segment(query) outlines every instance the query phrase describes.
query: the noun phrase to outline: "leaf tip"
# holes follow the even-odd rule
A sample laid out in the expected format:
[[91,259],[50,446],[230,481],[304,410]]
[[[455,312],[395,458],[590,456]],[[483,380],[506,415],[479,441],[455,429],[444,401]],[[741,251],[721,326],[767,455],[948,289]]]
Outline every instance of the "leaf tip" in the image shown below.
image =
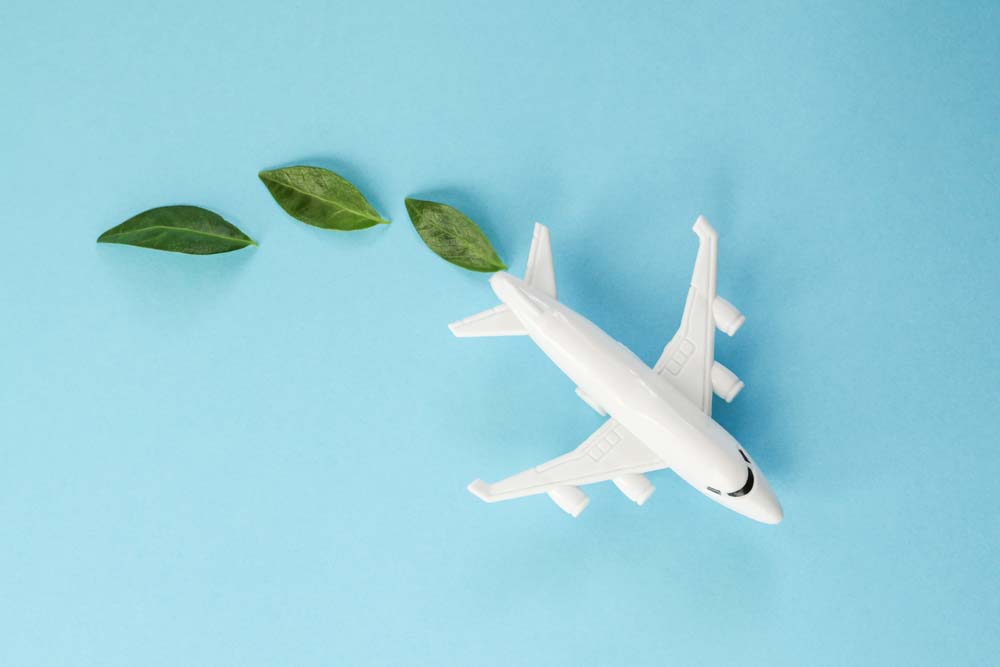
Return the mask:
[[260,170],[257,175],[261,182],[270,188],[271,184],[277,183],[275,174],[281,170]]
[[509,267],[501,261],[499,264],[490,266],[485,266],[478,268],[470,269],[483,273],[494,273],[507,270]]

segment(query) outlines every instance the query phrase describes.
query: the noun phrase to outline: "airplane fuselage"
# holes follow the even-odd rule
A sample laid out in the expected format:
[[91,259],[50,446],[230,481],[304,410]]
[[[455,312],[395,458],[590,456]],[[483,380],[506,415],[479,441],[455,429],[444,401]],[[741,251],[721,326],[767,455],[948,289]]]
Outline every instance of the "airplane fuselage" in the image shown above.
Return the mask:
[[749,517],[769,524],[781,521],[782,510],[763,475],[735,439],[722,427],[628,349],[590,321],[558,301],[503,271],[491,277],[490,283],[498,298],[512,310],[538,347],[574,382],[590,404],[610,415],[666,462],[683,479],[710,499]]

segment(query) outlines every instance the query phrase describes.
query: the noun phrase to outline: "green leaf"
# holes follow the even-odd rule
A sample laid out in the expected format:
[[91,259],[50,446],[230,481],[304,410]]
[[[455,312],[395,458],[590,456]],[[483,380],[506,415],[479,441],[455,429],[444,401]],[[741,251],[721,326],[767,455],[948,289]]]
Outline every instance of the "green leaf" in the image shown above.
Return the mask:
[[259,176],[278,204],[291,216],[303,222],[320,228],[346,231],[363,229],[390,222],[380,216],[356,187],[338,174],[322,168],[306,166],[293,166],[286,168],[260,172]]
[[156,208],[145,211],[106,231],[97,239],[98,243],[113,243],[130,245],[166,251],[200,255],[223,253],[241,249],[250,245],[258,244],[236,227],[214,212],[196,206],[176,205]]
[[495,251],[487,237],[475,223],[459,211],[444,204],[428,201],[406,198],[405,204],[411,220],[418,233],[429,248],[445,260],[469,270],[483,272],[494,272],[508,268]]

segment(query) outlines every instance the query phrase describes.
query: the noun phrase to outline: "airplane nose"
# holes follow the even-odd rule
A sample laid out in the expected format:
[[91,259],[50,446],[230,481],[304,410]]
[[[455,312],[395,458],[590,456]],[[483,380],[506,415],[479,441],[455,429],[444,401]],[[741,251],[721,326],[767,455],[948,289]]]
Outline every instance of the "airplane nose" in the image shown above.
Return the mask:
[[759,490],[761,494],[757,499],[757,503],[756,512],[758,520],[764,523],[774,525],[780,523],[783,519],[783,510],[781,505],[769,484],[765,479]]
[[773,525],[779,524],[783,519],[783,510],[777,499],[773,497],[766,503],[764,504],[760,515],[760,520],[765,523]]
[[775,525],[780,523],[783,519],[783,509],[766,478],[758,470],[758,482],[753,491],[746,497],[749,502],[747,515],[751,518],[766,524]]

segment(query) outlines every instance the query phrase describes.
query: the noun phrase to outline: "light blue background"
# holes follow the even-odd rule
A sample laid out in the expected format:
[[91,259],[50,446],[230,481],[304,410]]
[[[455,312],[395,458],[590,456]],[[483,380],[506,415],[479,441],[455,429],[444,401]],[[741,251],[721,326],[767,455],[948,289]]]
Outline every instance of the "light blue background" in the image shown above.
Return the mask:
[[[1000,6],[996,3],[661,4],[288,2],[46,3],[7,0],[0,9],[0,178],[3,230],[0,262],[0,665],[709,665],[980,664],[996,660],[1000,612],[997,413],[1000,358],[995,338],[1000,314]],[[737,338],[719,340],[718,356],[748,382],[744,395],[715,414],[757,457],[786,508],[779,528],[756,524],[706,501],[668,472],[655,473],[658,494],[639,510],[608,484],[590,487],[592,506],[575,522],[542,497],[488,507],[464,491],[472,478],[496,479],[572,448],[601,422],[558,371],[525,339],[455,340],[444,324],[495,304],[484,277],[443,263],[422,245],[404,214],[407,194],[448,201],[481,223],[516,274],[522,272],[534,219],[551,225],[561,297],[651,362],[676,328],[697,244],[689,225],[704,212],[721,232],[720,290],[750,316]],[[393,225],[350,234],[321,231],[287,218],[256,179],[257,170],[301,162],[334,168],[358,184]],[[93,243],[101,231],[144,209],[171,203],[196,203],[215,209],[261,242],[260,248],[216,257],[190,257]]]

